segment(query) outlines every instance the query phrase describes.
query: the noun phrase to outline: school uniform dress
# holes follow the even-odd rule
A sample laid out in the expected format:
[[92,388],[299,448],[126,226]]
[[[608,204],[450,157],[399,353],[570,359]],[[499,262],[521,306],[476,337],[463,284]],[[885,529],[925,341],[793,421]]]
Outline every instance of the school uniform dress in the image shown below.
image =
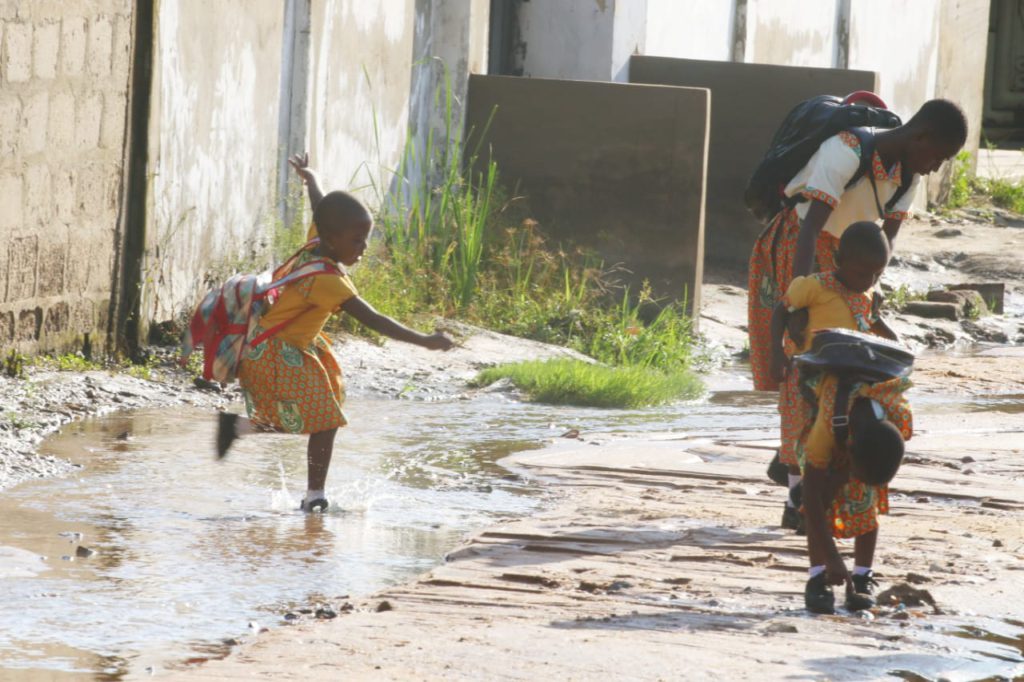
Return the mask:
[[[824,374],[813,380],[813,389],[817,399],[817,408],[813,422],[801,440],[799,448],[801,472],[807,468],[849,470],[850,460],[848,448],[836,443],[831,421],[834,414],[838,382],[836,375]],[[849,538],[869,533],[879,527],[879,515],[888,513],[888,485],[872,486],[852,478],[837,493],[828,515],[833,537]],[[875,399],[882,407],[886,419],[898,428],[905,441],[913,436],[912,413],[905,393],[912,383],[906,377],[873,384],[856,384],[848,404],[851,408],[856,397]]]
[[[902,180],[901,164],[897,163],[890,169],[885,168],[878,153],[874,151],[870,171],[874,178],[878,203],[868,173],[847,190],[847,185],[860,167],[861,143],[855,134],[845,131],[824,141],[805,166],[792,179],[783,192],[788,197],[802,197],[808,200],[782,210],[757,239],[750,259],[748,277],[748,332],[755,390],[778,390],[779,386],[771,376],[771,343],[770,322],[774,307],[789,287],[800,226],[810,207],[810,200],[820,200],[834,209],[818,237],[815,256],[815,271],[835,270],[835,257],[841,235],[850,224],[860,221],[879,221],[878,205],[884,206],[898,190]],[[903,220],[907,218],[920,177],[915,176],[908,190],[884,217],[888,219]]]
[[[806,308],[808,312],[808,321],[802,347],[797,347],[787,336],[785,340],[787,357],[810,350],[814,329],[840,328],[869,333],[878,319],[873,307],[873,292],[854,292],[843,285],[836,277],[834,270],[793,279],[782,301],[790,311]],[[786,379],[779,388],[779,409],[781,420],[781,442],[779,456],[781,462],[788,465],[798,465],[797,444],[813,416],[813,405],[808,402],[801,390],[800,381],[800,372],[793,370],[787,373]]]
[[[342,410],[345,394],[341,369],[322,330],[327,320],[347,301],[358,294],[348,274],[318,274],[288,285],[260,321],[253,338],[285,322],[285,328],[246,350],[239,371],[239,378],[249,416],[254,422],[292,433],[316,433],[344,426],[347,422]],[[320,257],[307,250],[295,262],[295,267]],[[287,273],[277,272],[275,279]]]

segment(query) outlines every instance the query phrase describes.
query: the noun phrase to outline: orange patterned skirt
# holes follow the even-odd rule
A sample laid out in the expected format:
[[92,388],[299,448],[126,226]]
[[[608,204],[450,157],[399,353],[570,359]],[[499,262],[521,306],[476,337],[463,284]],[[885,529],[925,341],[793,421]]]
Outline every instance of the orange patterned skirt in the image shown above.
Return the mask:
[[[771,337],[770,326],[773,310],[787,290],[792,279],[792,270],[800,224],[800,220],[795,208],[787,208],[779,213],[757,239],[749,262],[748,283],[748,329],[751,363],[755,390],[779,390],[779,385],[771,378]],[[816,264],[818,272],[836,269],[835,257],[838,247],[838,238],[823,230],[819,235],[816,245]]]
[[326,341],[320,336],[304,350],[273,337],[247,349],[239,370],[239,377],[248,413],[253,422],[286,432],[310,434],[339,428],[347,423],[342,410],[345,394],[341,370]]

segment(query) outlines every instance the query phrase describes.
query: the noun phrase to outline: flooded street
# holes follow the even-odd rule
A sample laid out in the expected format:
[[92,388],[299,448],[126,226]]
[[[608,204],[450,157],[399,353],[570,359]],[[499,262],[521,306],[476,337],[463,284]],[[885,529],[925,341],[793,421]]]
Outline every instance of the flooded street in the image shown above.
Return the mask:
[[[500,391],[439,400],[393,400],[360,393],[346,407],[351,424],[340,434],[327,490],[335,508],[323,517],[296,512],[305,476],[305,439],[272,435],[242,439],[223,463],[212,459],[213,411],[181,406],[125,413],[73,423],[43,443],[40,450],[81,466],[70,476],[25,482],[0,496],[0,578],[5,586],[0,621],[0,668],[3,680],[108,680],[168,673],[185,663],[223,656],[237,641],[252,641],[256,630],[284,628],[287,614],[315,612],[321,603],[331,610],[379,592],[390,601],[412,594],[403,587],[429,571],[457,570],[469,535],[503,546],[521,535],[482,530],[530,523],[564,502],[565,490],[611,486],[586,518],[613,538],[674,538],[673,567],[690,577],[667,578],[675,596],[665,597],[649,586],[630,596],[633,606],[683,609],[677,620],[630,616],[620,627],[664,631],[775,627],[780,617],[809,623],[797,606],[796,584],[752,592],[754,602],[739,606],[729,582],[750,585],[751,569],[767,554],[789,583],[802,569],[802,542],[774,527],[782,493],[762,478],[778,428],[774,396],[750,391],[749,370],[739,365],[712,375],[705,399],[669,407],[624,411],[525,404]],[[965,681],[1024,673],[1024,613],[984,586],[1022,550],[1015,539],[993,554],[985,534],[1020,509],[1013,482],[1024,475],[1019,449],[1024,431],[1022,394],[966,392],[931,378],[912,394],[917,432],[892,495],[894,509],[886,529],[904,533],[901,545],[883,548],[883,563],[915,561],[934,571],[939,556],[951,557],[943,596],[978,609],[924,619],[914,631],[915,653],[885,659],[886,672],[895,678],[926,679],[956,663]],[[921,375],[927,377],[935,359],[1016,358],[1016,348],[995,348],[953,355],[925,354]],[[638,586],[661,569],[613,554],[609,565]],[[968,514],[971,530],[955,543],[936,519],[947,513]],[[662,517],[655,531],[630,531],[631,525]],[[834,630],[848,619],[814,621]],[[936,659],[920,653],[921,645],[943,653]],[[532,581],[515,572],[503,574],[505,580]],[[440,585],[468,587],[458,580],[440,579]],[[445,555],[458,548],[455,563],[443,564]],[[562,547],[554,536],[546,550]]]
[[[351,424],[340,434],[327,490],[335,508],[323,517],[296,512],[305,477],[305,439],[272,435],[242,439],[223,463],[212,458],[213,413],[193,408],[161,409],[93,419],[71,425],[44,443],[40,449],[83,467],[69,477],[31,481],[7,491],[0,500],[0,572],[5,588],[0,619],[0,669],[29,678],[29,671],[60,671],[82,679],[116,679],[120,674],[218,653],[224,640],[251,634],[250,621],[258,627],[276,626],[290,609],[348,595],[364,595],[406,580],[436,565],[466,534],[506,518],[527,516],[543,502],[541,489],[495,463],[510,452],[536,447],[568,430],[729,434],[738,438],[756,437],[773,423],[773,402],[748,392],[725,390],[700,403],[659,410],[611,411],[529,405],[495,394],[450,401],[351,399],[347,411]],[[741,380],[723,376],[724,386]]]

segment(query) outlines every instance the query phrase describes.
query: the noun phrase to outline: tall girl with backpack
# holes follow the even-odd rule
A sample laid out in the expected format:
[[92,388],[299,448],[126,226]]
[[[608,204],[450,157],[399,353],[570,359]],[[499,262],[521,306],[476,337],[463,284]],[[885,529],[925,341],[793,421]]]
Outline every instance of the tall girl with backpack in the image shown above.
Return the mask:
[[[746,196],[748,206],[757,217],[771,221],[756,241],[750,259],[748,277],[748,333],[755,390],[778,390],[782,437],[777,460],[788,473],[783,479],[792,489],[800,480],[795,437],[803,430],[801,400],[794,378],[780,384],[772,375],[771,315],[794,277],[834,269],[839,240],[847,226],[860,221],[882,221],[882,228],[891,244],[908,214],[921,177],[934,171],[958,152],[966,140],[967,124],[961,108],[949,101],[938,99],[926,102],[905,125],[872,93],[856,93],[845,100],[824,96],[803,102],[791,112],[773,139],[771,148],[752,177]],[[797,530],[801,518],[788,498],[781,526]],[[797,329],[807,321],[794,315],[793,323]]]
[[[207,378],[230,379],[235,369],[244,394],[248,418],[224,412],[219,415],[216,443],[217,457],[224,457],[236,438],[261,431],[307,434],[307,490],[299,507],[306,512],[327,510],[325,486],[337,430],[347,423],[342,409],[345,397],[341,368],[322,329],[332,314],[344,312],[381,335],[434,350],[449,350],[454,344],[444,333],[421,334],[380,313],[360,297],[345,268],[355,265],[365,252],[373,221],[365,205],[348,193],[337,191],[316,198],[312,239],[269,278],[274,281],[231,290],[228,285],[209,295],[197,310],[185,344],[186,354],[195,346],[203,343]],[[275,294],[269,305],[255,306],[256,313],[231,309],[233,303],[252,301],[235,293],[242,291],[253,297],[253,290],[258,304],[269,293]],[[243,285],[257,278],[250,276],[239,278]]]

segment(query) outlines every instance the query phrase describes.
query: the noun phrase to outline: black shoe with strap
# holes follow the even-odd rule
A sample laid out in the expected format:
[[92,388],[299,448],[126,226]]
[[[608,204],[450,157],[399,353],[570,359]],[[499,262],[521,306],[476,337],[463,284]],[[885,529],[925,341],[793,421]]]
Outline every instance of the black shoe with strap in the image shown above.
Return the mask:
[[866,610],[872,608],[876,605],[876,601],[874,597],[874,592],[878,584],[874,577],[873,572],[869,570],[866,574],[854,574],[851,576],[852,584],[852,591],[847,592],[845,604],[846,608],[851,611],[855,611]]
[[822,572],[808,580],[805,587],[805,608],[812,613],[821,614],[835,614],[835,598],[832,587],[826,581],[827,574]]
[[794,530],[796,535],[806,535],[805,520],[803,515],[797,508],[785,505],[784,510],[780,524],[781,528]]

